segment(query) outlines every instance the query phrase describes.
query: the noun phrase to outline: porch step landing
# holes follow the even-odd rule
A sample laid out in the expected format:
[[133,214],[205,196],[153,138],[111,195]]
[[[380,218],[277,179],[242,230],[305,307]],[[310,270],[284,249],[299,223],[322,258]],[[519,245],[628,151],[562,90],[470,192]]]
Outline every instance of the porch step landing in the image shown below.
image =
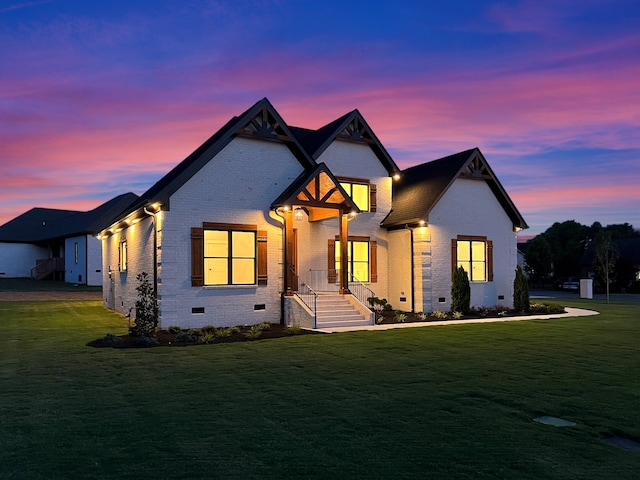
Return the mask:
[[335,294],[321,294],[317,296],[316,315],[316,328],[320,329],[325,328],[360,326],[370,325],[370,321],[361,314],[358,311],[344,296]]

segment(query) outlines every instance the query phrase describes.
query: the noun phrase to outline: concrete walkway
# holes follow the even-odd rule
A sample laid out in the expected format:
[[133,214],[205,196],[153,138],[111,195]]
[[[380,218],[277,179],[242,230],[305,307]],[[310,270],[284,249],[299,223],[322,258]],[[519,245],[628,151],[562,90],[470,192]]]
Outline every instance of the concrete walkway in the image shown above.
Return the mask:
[[401,328],[409,328],[448,325],[455,325],[479,323],[506,322],[541,319],[554,319],[598,315],[599,312],[584,309],[565,307],[566,313],[559,314],[539,315],[487,318],[459,320],[447,320],[441,321],[419,322],[361,326],[347,327],[339,327],[324,329],[316,329],[315,331],[326,333],[333,333],[357,331],[372,330],[380,331],[385,330]]

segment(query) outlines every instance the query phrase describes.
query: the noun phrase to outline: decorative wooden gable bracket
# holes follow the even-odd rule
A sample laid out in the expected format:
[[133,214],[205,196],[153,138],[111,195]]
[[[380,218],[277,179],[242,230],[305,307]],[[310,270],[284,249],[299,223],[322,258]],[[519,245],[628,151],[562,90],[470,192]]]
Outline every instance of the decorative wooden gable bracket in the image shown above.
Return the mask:
[[284,141],[287,142],[292,141],[291,137],[287,135],[284,129],[272,114],[267,107],[264,107],[251,118],[245,126],[238,129],[236,133],[240,135],[259,137],[267,139]]
[[337,184],[324,172],[320,172],[317,176],[313,177],[309,183],[300,191],[296,198],[296,203],[302,205],[322,207],[330,207],[339,208],[343,206],[346,200],[345,196],[338,188]]
[[336,138],[343,140],[361,143],[374,144],[375,142],[370,133],[366,125],[365,126],[358,117],[354,117],[347,125],[344,129]]
[[486,163],[480,154],[473,155],[473,157],[462,170],[460,173],[460,177],[488,180],[492,179],[493,177]]

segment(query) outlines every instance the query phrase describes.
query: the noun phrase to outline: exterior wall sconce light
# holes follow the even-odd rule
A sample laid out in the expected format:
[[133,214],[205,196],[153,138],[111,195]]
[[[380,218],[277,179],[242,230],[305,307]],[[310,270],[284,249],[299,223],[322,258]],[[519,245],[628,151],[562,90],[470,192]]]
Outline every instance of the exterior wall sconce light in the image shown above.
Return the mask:
[[304,217],[303,214],[302,208],[296,208],[294,214],[294,220],[297,221],[302,221]]

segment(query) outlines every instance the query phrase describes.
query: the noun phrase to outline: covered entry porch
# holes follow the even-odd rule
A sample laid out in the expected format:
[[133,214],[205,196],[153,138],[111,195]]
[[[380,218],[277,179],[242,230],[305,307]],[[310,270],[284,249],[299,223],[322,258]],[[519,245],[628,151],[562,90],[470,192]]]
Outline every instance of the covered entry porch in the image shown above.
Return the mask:
[[[282,220],[284,236],[283,272],[284,318],[286,324],[294,323],[307,327],[316,328],[325,321],[335,326],[343,317],[345,322],[361,322],[358,324],[371,324],[374,316],[367,306],[367,299],[376,295],[353,275],[351,265],[354,241],[349,235],[349,223],[360,211],[355,203],[324,164],[319,164],[312,170],[303,173],[273,202],[272,209]],[[368,272],[368,256],[367,252],[367,276]]]

